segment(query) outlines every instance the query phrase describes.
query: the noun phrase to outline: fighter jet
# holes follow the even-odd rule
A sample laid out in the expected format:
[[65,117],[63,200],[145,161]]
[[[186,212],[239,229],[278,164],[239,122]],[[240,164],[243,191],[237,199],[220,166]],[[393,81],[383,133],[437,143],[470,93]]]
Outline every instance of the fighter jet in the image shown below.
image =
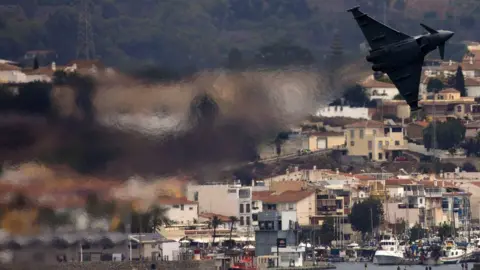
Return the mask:
[[435,30],[423,24],[419,24],[429,33],[423,35],[411,36],[396,30],[384,24],[377,21],[359,10],[358,6],[346,11],[353,13],[355,19],[362,31],[370,47],[369,55],[365,59],[372,64],[372,70],[386,73],[409,105],[412,111],[419,110],[418,103],[418,95],[423,63],[426,55],[438,47],[441,59],[444,60],[445,43],[455,34],[451,31]]

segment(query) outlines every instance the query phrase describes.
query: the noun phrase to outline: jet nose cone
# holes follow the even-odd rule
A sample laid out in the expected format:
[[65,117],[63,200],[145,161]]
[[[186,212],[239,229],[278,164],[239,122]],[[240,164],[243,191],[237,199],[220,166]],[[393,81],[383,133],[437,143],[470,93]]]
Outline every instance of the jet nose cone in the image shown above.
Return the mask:
[[443,36],[444,40],[447,41],[451,38],[453,37],[454,33],[455,32],[447,31],[446,31]]

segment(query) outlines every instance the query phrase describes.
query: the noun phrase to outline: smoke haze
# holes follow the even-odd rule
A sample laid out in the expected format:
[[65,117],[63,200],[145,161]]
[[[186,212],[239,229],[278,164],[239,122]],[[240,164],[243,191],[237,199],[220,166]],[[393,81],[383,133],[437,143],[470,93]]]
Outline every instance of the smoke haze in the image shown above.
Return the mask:
[[[2,129],[15,126],[23,139],[16,137],[3,138],[2,145],[12,151],[4,151],[1,158],[14,163],[39,159],[48,161],[51,153],[61,152],[64,158],[58,162],[80,162],[69,153],[81,151],[83,160],[77,171],[125,178],[135,174],[147,176],[197,172],[209,166],[223,165],[254,159],[257,154],[257,146],[272,139],[279,132],[285,130],[296,124],[321,106],[340,96],[341,92],[329,88],[321,72],[314,70],[298,70],[227,72],[219,70],[202,72],[180,82],[162,83],[151,83],[123,75],[105,76],[94,83],[73,87],[56,85],[51,96],[61,116],[54,119],[40,117],[12,115],[0,121]],[[346,84],[353,80],[346,75],[340,82]],[[352,74],[351,68],[347,73]]]

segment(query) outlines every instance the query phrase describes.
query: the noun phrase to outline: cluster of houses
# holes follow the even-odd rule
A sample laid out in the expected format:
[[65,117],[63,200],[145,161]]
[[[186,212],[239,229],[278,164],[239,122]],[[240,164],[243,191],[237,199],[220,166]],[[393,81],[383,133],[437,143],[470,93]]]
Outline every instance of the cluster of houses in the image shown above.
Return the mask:
[[[416,152],[425,155],[433,155],[433,151],[423,148],[423,131],[432,120],[444,121],[448,118],[461,119],[466,127],[466,137],[476,137],[480,128],[480,104],[476,98],[480,96],[480,45],[471,45],[463,58],[462,62],[444,61],[429,61],[425,64],[419,91],[420,104],[423,108],[422,116],[412,117],[409,107],[403,99],[395,99],[399,92],[393,84],[384,78],[379,79],[372,75],[359,82],[371,99],[377,101],[375,108],[342,106],[329,106],[319,109],[316,115],[322,119],[319,123],[306,123],[325,130],[324,132],[312,132],[305,141],[304,147],[314,151],[318,149],[331,149],[343,144],[350,156],[360,156],[367,157],[373,161],[386,161],[394,159],[401,155],[402,151]],[[437,92],[427,92],[427,86],[430,80],[437,78],[443,79],[454,75],[460,65],[465,79],[466,96],[462,96],[459,90],[451,88],[443,89]],[[440,157],[449,157],[448,153],[444,151],[434,151]],[[458,158],[464,157],[462,151],[458,151]],[[330,144],[326,142],[336,142]]]

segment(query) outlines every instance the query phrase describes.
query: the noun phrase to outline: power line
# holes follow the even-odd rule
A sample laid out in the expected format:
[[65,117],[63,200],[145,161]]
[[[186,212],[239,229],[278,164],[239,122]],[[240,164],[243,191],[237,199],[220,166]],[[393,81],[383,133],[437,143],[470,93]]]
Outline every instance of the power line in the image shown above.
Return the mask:
[[93,37],[93,31],[91,21],[91,15],[93,12],[93,3],[89,0],[78,0],[78,17],[77,40],[77,48],[76,55],[77,59],[90,59],[95,58],[95,49]]

